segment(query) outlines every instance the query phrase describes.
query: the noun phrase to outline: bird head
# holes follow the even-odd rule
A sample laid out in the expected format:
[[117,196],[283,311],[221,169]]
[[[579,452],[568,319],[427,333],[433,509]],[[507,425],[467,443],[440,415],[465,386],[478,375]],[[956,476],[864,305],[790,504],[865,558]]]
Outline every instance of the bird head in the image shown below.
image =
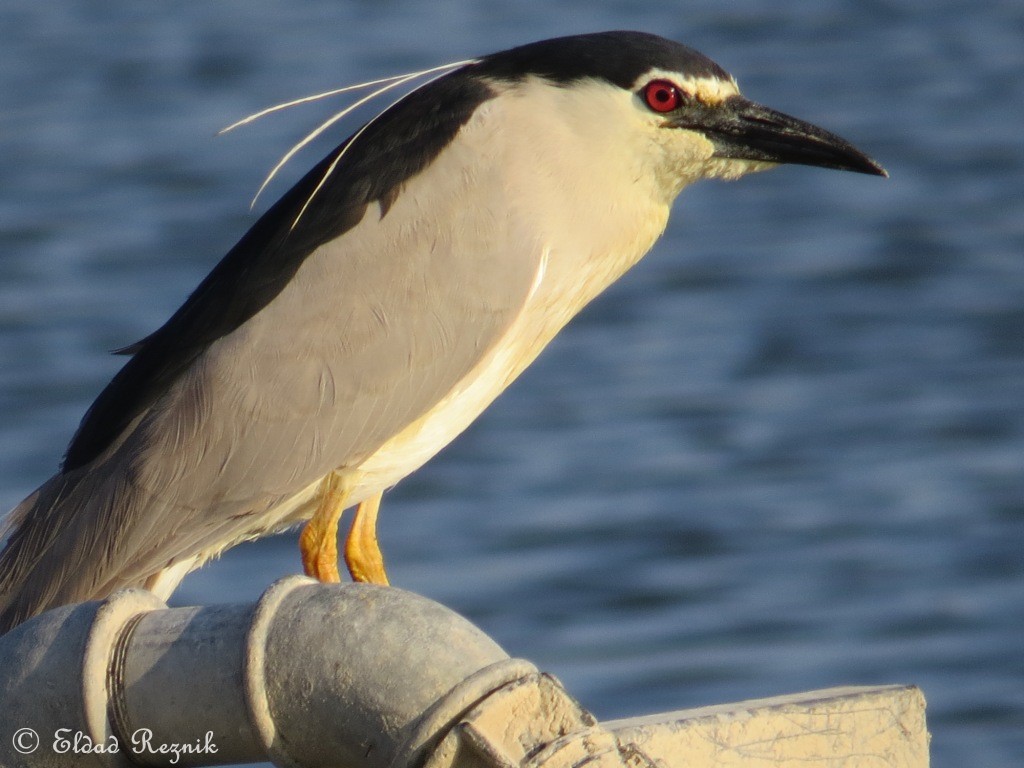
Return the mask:
[[[620,152],[646,157],[670,197],[697,179],[713,177],[729,179],[782,164],[798,164],[884,176],[885,170],[846,140],[812,124],[743,98],[734,78],[712,60],[690,48],[654,35],[636,32],[604,32],[541,41],[487,56],[465,70],[526,91],[539,82],[558,95],[549,101],[565,120],[581,123],[580,136],[595,141],[594,163]],[[649,151],[636,152],[638,142]]]

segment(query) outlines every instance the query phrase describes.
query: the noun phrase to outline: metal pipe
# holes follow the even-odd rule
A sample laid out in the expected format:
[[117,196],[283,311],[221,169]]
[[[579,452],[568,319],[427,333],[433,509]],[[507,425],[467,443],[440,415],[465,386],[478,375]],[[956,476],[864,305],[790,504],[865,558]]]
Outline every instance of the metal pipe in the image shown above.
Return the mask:
[[[399,750],[410,751],[409,739],[423,741],[415,749],[428,748],[429,734],[423,734],[423,714],[431,716],[430,730],[450,725],[471,705],[505,683],[536,671],[531,664],[514,660],[471,623],[435,602],[401,590],[359,584],[327,585],[297,576],[274,584],[256,604],[169,609],[147,592],[129,589],[105,601],[55,609],[0,637],[0,702],[5,722],[36,732],[41,743],[29,754],[21,754],[13,739],[0,739],[0,766],[80,766],[82,750],[116,740],[120,751],[92,755],[96,765],[125,767],[127,752],[138,765],[166,765],[171,749],[181,747],[175,765],[188,766],[273,760],[279,766],[359,765],[388,768]],[[79,739],[62,754],[60,739]]]
[[326,585],[295,576],[272,585],[257,604],[168,609],[148,592],[130,589],[107,600],[54,609],[0,637],[0,768],[128,768],[132,766],[208,766],[269,760],[288,768],[551,768],[643,768],[721,764],[759,766],[863,763],[866,754],[879,758],[869,764],[926,767],[928,758],[923,696],[913,687],[838,689],[600,724],[555,679],[508,655],[477,628],[441,605],[402,590],[364,585]]

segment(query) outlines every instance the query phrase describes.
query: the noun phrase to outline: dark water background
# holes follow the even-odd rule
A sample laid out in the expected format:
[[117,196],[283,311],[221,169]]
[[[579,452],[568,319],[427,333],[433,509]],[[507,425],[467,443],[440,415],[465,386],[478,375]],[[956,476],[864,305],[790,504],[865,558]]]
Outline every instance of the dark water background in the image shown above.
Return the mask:
[[[580,317],[525,376],[464,436],[386,498],[380,533],[394,583],[442,601],[479,624],[511,652],[554,672],[599,717],[608,718],[847,684],[914,682],[927,694],[935,766],[1024,765],[1024,6],[1019,2],[861,2],[834,0],[711,2],[336,2],[7,0],[0,8],[0,507],[8,509],[53,471],[78,419],[121,362],[105,353],[155,329],[253,220],[246,202],[276,158],[336,105],[297,109],[220,139],[217,129],[265,105],[357,81],[431,65],[558,34],[622,27],[654,31],[702,49],[735,74],[748,96],[847,135],[890,168],[891,181],[791,167],[732,184],[708,183],[684,192],[667,235],[645,262]],[[241,547],[185,581],[175,603],[247,601],[299,564],[293,535]],[[320,157],[310,152],[286,171],[290,180]]]

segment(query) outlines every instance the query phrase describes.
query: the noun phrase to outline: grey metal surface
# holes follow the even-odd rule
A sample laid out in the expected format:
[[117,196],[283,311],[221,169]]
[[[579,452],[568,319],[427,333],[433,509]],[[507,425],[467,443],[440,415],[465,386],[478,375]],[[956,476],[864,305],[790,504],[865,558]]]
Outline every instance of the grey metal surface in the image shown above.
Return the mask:
[[[297,576],[275,583],[257,604],[168,609],[146,592],[128,590],[100,603],[92,602],[51,611],[0,638],[0,705],[4,734],[0,741],[0,766],[124,766],[123,753],[96,754],[87,745],[106,745],[114,735],[124,751],[139,747],[138,762],[166,765],[169,755],[153,754],[160,745],[197,745],[194,753],[181,752],[176,763],[183,766],[271,760],[282,766],[342,764],[386,767],[400,754],[410,761],[439,730],[490,691],[535,669],[529,664],[511,659],[481,631],[443,606],[405,591],[364,585],[328,586]],[[40,741],[34,750],[15,734],[31,728]],[[79,735],[78,741],[62,752],[59,741]]]
[[846,688],[599,724],[558,682],[525,661],[512,659],[472,624],[437,603],[401,590],[364,585],[328,586],[295,576],[274,584],[257,604],[168,609],[147,593],[127,590],[105,601],[57,609],[30,621],[0,639],[0,754],[2,768],[127,768],[131,766],[208,766],[269,760],[284,768],[569,768],[585,764],[593,768],[731,765],[770,768],[785,765],[855,765],[924,768],[929,760],[923,696],[913,687]]

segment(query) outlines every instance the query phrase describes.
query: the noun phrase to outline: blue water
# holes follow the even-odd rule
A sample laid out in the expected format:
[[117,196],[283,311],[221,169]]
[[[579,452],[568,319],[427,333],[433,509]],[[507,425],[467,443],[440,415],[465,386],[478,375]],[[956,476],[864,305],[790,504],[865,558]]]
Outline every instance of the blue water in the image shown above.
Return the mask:
[[[582,315],[523,378],[456,443],[386,497],[380,533],[394,583],[442,601],[479,624],[511,652],[554,672],[598,717],[609,718],[846,684],[915,683],[927,694],[935,766],[1016,766],[1024,759],[1024,42],[1024,7],[1018,2],[663,2],[571,1],[328,2],[5,0],[0,15],[0,506],[7,510],[52,472],[83,411],[121,363],[105,353],[155,329],[253,220],[247,201],[277,157],[335,105],[294,110],[219,139],[217,129],[269,103],[558,34],[619,27],[655,31],[700,48],[735,73],[748,96],[845,134],[889,167],[890,181],[793,167],[728,184],[709,183],[684,192],[667,235],[643,264]],[[176,604],[246,601],[299,564],[293,535],[235,549],[182,584]],[[320,156],[306,153],[284,175],[292,180]]]

